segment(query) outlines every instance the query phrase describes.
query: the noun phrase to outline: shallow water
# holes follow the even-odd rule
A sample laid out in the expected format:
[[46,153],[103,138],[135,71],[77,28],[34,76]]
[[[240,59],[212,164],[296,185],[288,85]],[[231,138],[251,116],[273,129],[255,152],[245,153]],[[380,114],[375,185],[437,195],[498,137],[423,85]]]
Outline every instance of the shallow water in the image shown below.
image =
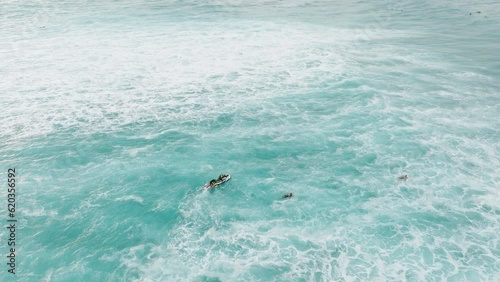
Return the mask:
[[[0,8],[0,75],[0,139],[1,168],[15,167],[18,172],[18,281],[496,281],[500,280],[499,128],[500,100],[499,20],[500,5],[487,1],[414,1],[369,3],[364,1],[253,1],[251,5],[239,0],[203,1],[6,1]],[[233,175],[229,182],[208,192],[202,186],[223,172]],[[280,195],[293,191],[294,197],[283,201]],[[410,175],[407,181],[396,180],[401,173]],[[13,279],[3,271],[0,280]],[[6,230],[0,231],[1,239],[8,236]]]

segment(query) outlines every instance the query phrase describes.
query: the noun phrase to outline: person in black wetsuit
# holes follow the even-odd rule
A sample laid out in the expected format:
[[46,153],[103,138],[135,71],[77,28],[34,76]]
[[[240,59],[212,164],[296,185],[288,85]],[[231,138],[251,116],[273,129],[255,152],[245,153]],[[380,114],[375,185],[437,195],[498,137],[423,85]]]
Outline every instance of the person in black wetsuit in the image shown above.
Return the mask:
[[283,198],[291,198],[293,194],[291,193],[287,194],[286,194],[281,197]]

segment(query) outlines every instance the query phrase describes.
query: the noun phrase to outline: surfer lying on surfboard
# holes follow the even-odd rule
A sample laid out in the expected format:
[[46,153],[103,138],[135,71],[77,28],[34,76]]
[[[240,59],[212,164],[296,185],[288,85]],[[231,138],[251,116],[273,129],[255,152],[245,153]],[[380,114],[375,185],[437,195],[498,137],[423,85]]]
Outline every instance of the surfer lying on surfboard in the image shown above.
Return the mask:
[[210,184],[205,185],[205,188],[208,189],[213,188],[223,183],[228,181],[231,177],[230,175],[225,174],[221,174],[218,179],[213,179],[208,183]]

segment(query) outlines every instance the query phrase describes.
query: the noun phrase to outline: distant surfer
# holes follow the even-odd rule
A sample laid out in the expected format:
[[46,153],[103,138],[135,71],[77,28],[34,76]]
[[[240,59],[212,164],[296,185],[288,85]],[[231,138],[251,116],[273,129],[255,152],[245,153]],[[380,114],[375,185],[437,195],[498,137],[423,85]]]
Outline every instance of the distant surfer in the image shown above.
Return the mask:
[[291,198],[293,194],[291,193],[287,194],[286,194],[281,197],[283,198]]
[[220,183],[224,182],[229,175],[222,174],[217,178],[219,179],[213,179],[208,183],[212,186],[218,183]]
[[397,178],[400,180],[407,180],[408,178],[408,176],[406,175],[402,175]]
[[217,186],[230,180],[231,176],[227,174],[222,174],[217,178],[219,179],[214,179],[210,180],[209,184],[205,185],[204,188],[209,189]]

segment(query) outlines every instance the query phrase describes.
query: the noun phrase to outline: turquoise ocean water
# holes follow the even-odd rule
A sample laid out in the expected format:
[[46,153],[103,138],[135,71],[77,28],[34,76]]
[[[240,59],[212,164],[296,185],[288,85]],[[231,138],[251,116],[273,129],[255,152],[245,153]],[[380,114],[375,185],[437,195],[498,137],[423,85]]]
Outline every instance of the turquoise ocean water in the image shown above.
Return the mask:
[[[17,169],[17,275],[7,274],[6,257],[2,255],[0,281],[500,281],[500,5],[492,1],[342,1],[302,0],[110,1],[15,1],[0,3],[0,149],[2,226],[6,224],[6,196],[7,168]],[[233,175],[230,182],[208,192],[202,186],[223,172]],[[0,230],[1,254],[7,254],[8,229]],[[294,192],[292,199],[282,201],[281,194]],[[410,176],[406,182],[396,180],[402,173]]]

